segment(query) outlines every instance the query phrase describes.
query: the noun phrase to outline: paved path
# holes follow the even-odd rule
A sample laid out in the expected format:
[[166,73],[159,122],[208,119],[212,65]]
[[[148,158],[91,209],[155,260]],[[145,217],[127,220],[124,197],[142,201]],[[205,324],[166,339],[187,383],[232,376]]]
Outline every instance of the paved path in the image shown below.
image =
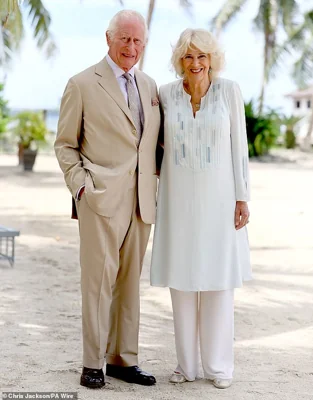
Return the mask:
[[16,166],[16,157],[0,155],[0,224],[11,226],[21,230],[21,236],[17,238],[17,259],[13,270],[5,261],[0,261],[0,390],[9,391],[79,391],[79,399],[152,400],[228,399],[241,400],[313,400],[313,157],[295,152],[280,151],[262,163],[251,162],[252,193],[251,214],[249,229],[252,261],[255,280],[236,292],[236,368],[234,385],[228,390],[218,390],[204,380],[176,386],[168,383],[168,378],[175,365],[174,338],[169,294],[167,289],[150,288],[148,267],[151,253],[151,241],[147,252],[142,280],[140,351],[141,367],[156,374],[158,384],[152,388],[140,387],[109,379],[104,390],[93,391],[80,387],[78,383],[81,368],[80,299],[77,223],[69,219],[70,198],[54,157],[40,156],[34,173],[24,173]]

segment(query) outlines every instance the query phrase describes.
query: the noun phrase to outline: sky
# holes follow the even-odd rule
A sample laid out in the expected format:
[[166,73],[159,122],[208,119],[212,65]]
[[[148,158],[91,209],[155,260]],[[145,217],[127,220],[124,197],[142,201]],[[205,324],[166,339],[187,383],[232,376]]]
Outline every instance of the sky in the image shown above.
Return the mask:
[[[122,9],[117,0],[42,0],[51,14],[52,22],[51,29],[58,47],[58,52],[52,60],[47,61],[42,53],[37,49],[28,27],[20,53],[14,57],[12,64],[6,72],[6,81],[5,94],[11,108],[49,109],[58,108],[66,83],[71,76],[100,61],[107,53],[105,34],[109,21],[115,13]],[[156,80],[158,86],[177,79],[170,65],[172,48],[182,31],[188,27],[209,29],[209,21],[219,8],[222,0],[193,0],[192,16],[178,6],[179,0],[156,0],[156,7],[151,28],[145,61],[144,71]],[[262,36],[252,30],[252,21],[257,12],[259,0],[250,0],[242,12],[223,33],[220,39],[226,58],[226,66],[221,76],[238,82],[240,86],[245,100],[256,99],[260,92],[262,72]],[[293,59],[287,59],[275,78],[269,83],[264,104],[289,113],[291,109],[291,101],[285,98],[285,94],[293,91],[296,87],[290,76]],[[146,16],[149,0],[124,0],[124,8],[137,10]],[[313,6],[313,0],[303,0],[305,7]],[[29,26],[29,20],[25,24]]]

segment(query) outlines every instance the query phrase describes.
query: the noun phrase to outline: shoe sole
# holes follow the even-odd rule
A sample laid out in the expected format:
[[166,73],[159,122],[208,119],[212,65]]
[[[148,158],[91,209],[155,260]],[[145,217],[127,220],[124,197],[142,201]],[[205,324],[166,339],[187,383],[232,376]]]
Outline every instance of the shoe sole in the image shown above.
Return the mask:
[[213,381],[215,380],[210,380],[214,387],[220,389],[225,389],[229,388],[232,384],[232,382],[226,386],[222,385],[218,385],[218,384]]
[[231,385],[227,386],[220,386],[213,384],[215,388],[222,389],[222,390],[225,389],[229,388]]
[[94,384],[92,384],[88,383],[88,384],[81,380],[80,383],[80,385],[91,389],[100,389],[105,386],[105,382]]
[[115,379],[121,380],[127,383],[137,384],[143,386],[152,386],[156,384],[156,382],[150,383],[151,382],[143,383],[145,382],[140,383],[132,380],[126,379],[122,377],[121,377],[107,374],[105,375],[111,377]]

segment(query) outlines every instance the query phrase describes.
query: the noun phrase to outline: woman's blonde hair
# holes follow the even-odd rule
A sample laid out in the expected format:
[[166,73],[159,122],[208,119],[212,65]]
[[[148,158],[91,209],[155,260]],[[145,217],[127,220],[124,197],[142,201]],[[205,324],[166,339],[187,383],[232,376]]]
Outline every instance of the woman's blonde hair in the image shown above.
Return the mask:
[[176,45],[173,49],[173,53],[172,55],[171,62],[178,76],[183,77],[184,73],[182,66],[182,59],[186,54],[189,48],[195,48],[206,54],[209,54],[210,58],[211,68],[211,76],[216,77],[222,69],[224,65],[225,61],[224,54],[221,50],[217,41],[212,34],[208,31],[204,29],[187,29],[182,32]]

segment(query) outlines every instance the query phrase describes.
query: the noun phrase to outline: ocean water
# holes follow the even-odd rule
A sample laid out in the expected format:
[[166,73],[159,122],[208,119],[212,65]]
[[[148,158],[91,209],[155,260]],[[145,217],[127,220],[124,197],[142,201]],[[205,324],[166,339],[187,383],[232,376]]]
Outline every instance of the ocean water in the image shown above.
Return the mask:
[[59,113],[60,112],[52,110],[54,111],[48,111],[46,115],[46,120],[47,128],[51,131],[55,133],[57,132],[57,126],[59,117]]
[[[59,110],[45,110],[45,118],[48,130],[55,133],[57,132],[57,127],[59,115]],[[9,114],[13,117],[14,116],[20,112],[25,111],[31,111],[38,112],[43,110],[38,110],[20,109],[11,109]]]

